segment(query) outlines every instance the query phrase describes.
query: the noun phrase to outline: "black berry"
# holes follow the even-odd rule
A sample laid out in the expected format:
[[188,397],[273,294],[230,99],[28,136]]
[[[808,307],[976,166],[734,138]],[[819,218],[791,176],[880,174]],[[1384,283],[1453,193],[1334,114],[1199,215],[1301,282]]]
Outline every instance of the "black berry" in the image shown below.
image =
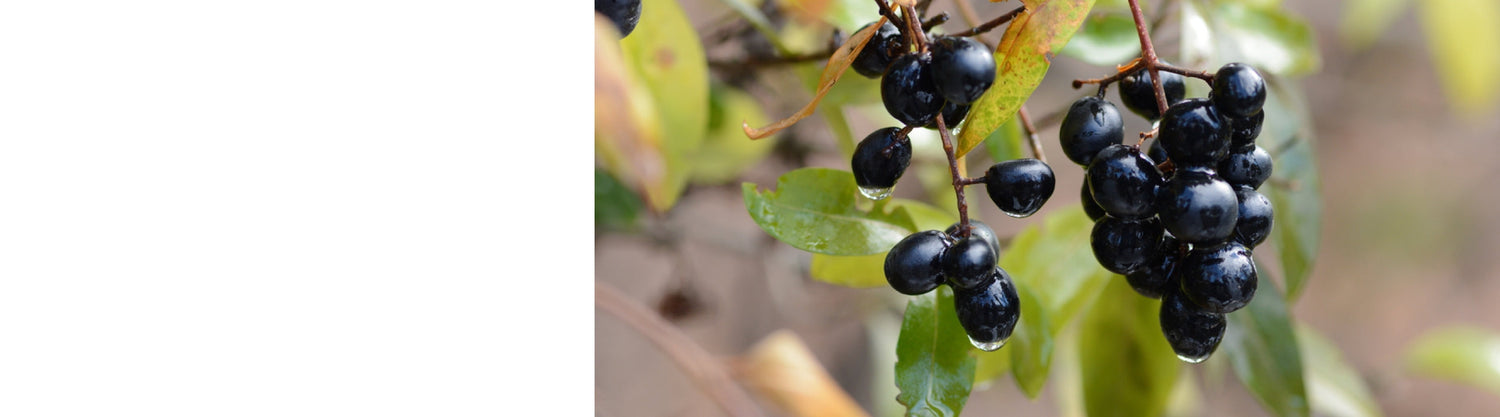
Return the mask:
[[931,66],[931,54],[910,53],[896,58],[887,69],[881,81],[881,96],[886,109],[895,118],[906,125],[917,126],[924,126],[931,122],[941,109],[944,103],[943,98],[937,93]]
[[996,66],[991,50],[977,41],[966,37],[940,36],[931,45],[932,65],[938,91],[949,102],[967,105],[977,100],[988,90],[995,80]]
[[1163,295],[1159,319],[1163,334],[1179,358],[1187,362],[1198,363],[1208,358],[1216,349],[1222,340],[1227,326],[1227,321],[1223,315],[1205,311],[1194,304],[1177,288],[1171,288]]
[[1259,112],[1249,117],[1231,119],[1231,149],[1236,150],[1255,146],[1254,141],[1258,137],[1262,130],[1263,123],[1265,112]]
[[[865,46],[856,57],[851,66],[856,72],[868,78],[880,77],[886,70],[892,59],[890,53],[901,44],[902,38],[898,29],[891,22],[886,22],[873,34]],[[873,22],[861,27],[862,31],[874,23]]]
[[954,288],[955,311],[961,324],[971,340],[977,344],[985,344],[979,348],[986,350],[998,349],[1003,342],[1010,337],[1020,314],[1020,300],[1010,276],[1001,268],[995,266],[989,275],[990,278],[986,284],[974,289]]
[[1239,118],[1245,118],[1261,111],[1266,98],[1266,87],[1263,77],[1252,67],[1239,63],[1230,63],[1220,68],[1214,76],[1211,96],[1215,106],[1228,117]]
[[1236,192],[1238,203],[1238,218],[1234,231],[1234,240],[1247,247],[1253,248],[1264,242],[1271,232],[1274,216],[1272,204],[1267,197],[1247,186],[1238,186]]
[[1106,215],[1105,211],[1097,203],[1094,199],[1089,189],[1087,182],[1086,181],[1082,183],[1081,192],[1081,200],[1083,209],[1090,219],[1094,221],[1098,221]]
[[595,8],[596,12],[602,14],[613,22],[620,32],[622,37],[629,35],[637,25],[640,17],[641,9],[641,0],[595,0]]
[[1150,216],[1155,213],[1154,206],[1155,197],[1164,180],[1154,163],[1137,148],[1119,144],[1114,144],[1099,152],[1087,168],[1086,179],[1090,190],[1096,203],[1112,216],[1124,219],[1136,219]]
[[[955,128],[966,116],[970,109],[970,105],[956,105],[951,102],[946,102],[940,111],[946,127],[951,130]],[[936,117],[933,120],[923,127],[931,129],[937,129]]]
[[985,178],[986,190],[989,196],[1002,212],[1013,217],[1026,217],[1038,211],[1055,191],[1055,178],[1052,169],[1045,163],[1036,159],[1026,158],[1001,162],[993,165],[986,171]]
[[862,140],[856,147],[851,162],[851,167],[857,184],[863,188],[888,189],[894,186],[909,165],[912,153],[909,139],[905,137],[896,137],[900,129],[889,127],[875,131]]
[[[1129,110],[1148,120],[1156,120],[1160,115],[1149,70],[1142,69],[1121,79],[1119,83],[1119,92],[1121,100]],[[1185,95],[1184,79],[1181,75],[1164,71],[1159,71],[1161,78],[1163,90],[1169,106],[1182,100]]]
[[1177,167],[1214,167],[1229,151],[1229,126],[1222,120],[1212,104],[1207,99],[1188,99],[1170,107],[1160,123],[1157,140],[1161,142],[1163,149]]
[[1273,165],[1270,155],[1261,147],[1252,145],[1251,147],[1234,151],[1218,164],[1217,175],[1222,179],[1234,186],[1244,185],[1257,190],[1263,182],[1271,176]]
[[[970,233],[970,237],[977,237],[982,239],[988,243],[998,259],[1001,253],[998,237],[993,230],[986,224],[977,220],[970,219],[969,224],[971,228]],[[959,235],[958,231],[959,223],[955,223],[944,231],[945,234],[954,239]]]
[[934,230],[915,233],[898,242],[888,253],[883,267],[888,282],[896,291],[909,295],[919,295],[931,291],[943,283],[942,266],[942,254],[951,243],[944,233]]
[[976,288],[990,278],[990,274],[997,264],[997,254],[987,240],[978,236],[971,235],[959,239],[943,253],[943,273],[947,278],[949,284],[956,288]]
[[1163,230],[1159,222],[1154,218],[1147,218],[1139,220],[1122,220],[1108,215],[1094,224],[1091,235],[1091,246],[1096,259],[1105,269],[1118,274],[1129,274],[1146,267],[1157,250],[1163,235]]
[[1247,305],[1253,297],[1257,287],[1257,273],[1250,249],[1236,242],[1229,242],[1223,244],[1203,247],[1195,246],[1181,262],[1175,270],[1183,292],[1193,303],[1206,311],[1222,314],[1233,312]]
[[1157,247],[1144,266],[1126,275],[1127,281],[1137,293],[1150,298],[1160,298],[1172,286],[1176,285],[1172,273],[1180,258],[1181,243],[1169,234],[1164,234]]
[[1095,96],[1087,96],[1074,102],[1061,123],[1060,130],[1060,142],[1065,155],[1071,160],[1079,165],[1088,166],[1096,155],[1102,150],[1111,145],[1120,144],[1123,139],[1123,122],[1120,114],[1113,104]]
[[1147,154],[1150,159],[1154,162],[1159,163],[1166,161],[1168,157],[1162,147],[1160,140],[1153,140],[1151,145],[1149,147]]
[[1227,183],[1207,173],[1178,170],[1161,191],[1156,204],[1157,214],[1166,230],[1180,240],[1195,244],[1211,244],[1224,241],[1231,235],[1238,217],[1238,202],[1233,188]]

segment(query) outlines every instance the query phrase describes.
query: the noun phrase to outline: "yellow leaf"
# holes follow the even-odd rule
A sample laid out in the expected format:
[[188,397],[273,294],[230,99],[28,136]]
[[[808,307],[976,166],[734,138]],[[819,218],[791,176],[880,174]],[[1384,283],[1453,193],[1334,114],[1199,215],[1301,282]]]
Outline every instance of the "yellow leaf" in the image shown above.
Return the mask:
[[820,78],[819,86],[816,94],[806,106],[791,116],[761,128],[753,128],[747,123],[742,123],[742,128],[747,136],[752,139],[761,139],[793,125],[797,122],[813,113],[816,109],[818,104],[851,64],[878,28],[887,21],[884,16],[871,25],[856,33],[830,57],[826,66]]

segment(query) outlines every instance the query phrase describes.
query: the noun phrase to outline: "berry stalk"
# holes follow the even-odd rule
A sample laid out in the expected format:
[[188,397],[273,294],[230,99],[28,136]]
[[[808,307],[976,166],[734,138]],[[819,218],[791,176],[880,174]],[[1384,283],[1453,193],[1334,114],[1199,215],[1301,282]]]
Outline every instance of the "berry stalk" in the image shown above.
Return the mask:
[[971,182],[967,181],[959,170],[954,143],[949,130],[941,114],[936,116],[936,122],[945,153],[948,160],[957,202],[957,206],[959,213],[959,237],[969,237],[970,231],[964,187]]

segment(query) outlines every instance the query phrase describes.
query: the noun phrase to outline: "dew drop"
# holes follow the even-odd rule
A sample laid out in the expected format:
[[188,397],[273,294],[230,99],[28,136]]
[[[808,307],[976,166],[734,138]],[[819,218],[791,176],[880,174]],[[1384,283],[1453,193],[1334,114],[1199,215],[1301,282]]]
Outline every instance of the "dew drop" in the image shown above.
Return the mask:
[[1030,214],[1028,214],[1014,213],[1002,210],[1003,211],[1001,212],[1010,217],[1017,218],[1024,218],[1030,216]]
[[1196,357],[1179,354],[1176,356],[1181,360],[1187,363],[1194,364],[1200,363],[1208,359],[1210,355],[1208,354]]
[[1007,342],[1003,339],[991,342],[981,342],[969,337],[969,340],[974,347],[987,352],[998,350]]
[[858,188],[861,194],[866,197],[875,200],[882,200],[889,197],[892,193],[893,188],[882,188],[864,187],[862,186]]

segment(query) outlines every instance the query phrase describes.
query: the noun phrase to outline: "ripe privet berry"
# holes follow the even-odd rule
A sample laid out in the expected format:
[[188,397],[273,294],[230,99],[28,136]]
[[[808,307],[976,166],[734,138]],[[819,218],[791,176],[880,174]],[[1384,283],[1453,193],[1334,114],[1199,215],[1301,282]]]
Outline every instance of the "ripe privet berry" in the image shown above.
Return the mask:
[[971,340],[982,349],[987,350],[996,350],[1010,336],[1020,315],[1020,300],[1010,276],[1001,268],[993,266],[985,285],[972,289],[954,288],[955,311],[961,324]]
[[875,131],[862,140],[855,149],[851,162],[851,166],[857,185],[863,188],[888,189],[894,186],[909,165],[912,153],[909,139],[905,137],[896,137],[900,129],[889,127]]
[[1157,247],[1146,264],[1141,268],[1126,275],[1127,281],[1136,292],[1146,297],[1155,299],[1163,296],[1170,287],[1179,284],[1172,280],[1172,273],[1181,258],[1181,243],[1169,234],[1164,234]]
[[[1001,250],[998,238],[993,229],[983,222],[971,219],[969,222],[971,228],[970,233],[970,237],[977,237],[982,239],[988,243],[998,259]],[[943,232],[951,238],[955,238],[959,235],[958,231],[959,223],[955,223],[948,228]]]
[[946,100],[952,103],[966,105],[975,101],[987,91],[994,82],[996,73],[996,66],[991,50],[980,43],[967,37],[940,36],[930,44],[932,56],[932,66],[937,89]]
[[997,254],[986,239],[971,234],[969,237],[958,238],[943,254],[942,270],[950,285],[956,288],[970,289],[977,288],[990,278],[990,274],[997,264]]
[[1148,150],[1147,155],[1153,162],[1160,163],[1166,161],[1168,158],[1161,144],[1160,140],[1153,140]]
[[642,4],[640,0],[595,0],[595,8],[596,12],[602,14],[613,22],[621,34],[622,38],[630,34],[637,25],[640,17]]
[[1234,240],[1249,248],[1253,248],[1264,242],[1271,232],[1274,216],[1272,204],[1266,196],[1247,186],[1239,186],[1236,190],[1238,202],[1238,218],[1234,231]]
[[1232,235],[1238,216],[1238,202],[1234,190],[1229,184],[1210,174],[1198,171],[1178,170],[1161,190],[1156,203],[1157,214],[1166,230],[1181,241],[1196,244],[1212,244],[1222,242]]
[[1157,140],[1161,142],[1163,149],[1177,167],[1213,167],[1229,152],[1228,125],[1220,117],[1218,112],[1208,100],[1199,98],[1185,100],[1169,108],[1160,124]]
[[1037,159],[1025,158],[1001,162],[993,165],[986,171],[985,178],[986,191],[991,199],[1003,213],[1013,217],[1026,217],[1038,211],[1055,191],[1055,178],[1052,169],[1045,163]]
[[1175,269],[1183,292],[1191,301],[1205,311],[1222,314],[1233,312],[1247,305],[1253,297],[1257,287],[1257,271],[1249,249],[1237,242],[1229,242],[1222,244],[1204,247],[1195,246]]
[[909,53],[896,58],[887,69],[881,81],[881,94],[883,103],[888,112],[899,121],[907,125],[924,126],[931,122],[941,109],[944,103],[943,98],[937,92],[931,67],[931,54]]
[[1261,132],[1264,119],[1264,112],[1257,112],[1252,116],[1244,118],[1235,118],[1231,119],[1231,150],[1237,150],[1255,146],[1254,142]]
[[1179,358],[1190,363],[1198,363],[1208,358],[1216,349],[1223,337],[1227,323],[1224,315],[1205,311],[1194,304],[1178,288],[1172,287],[1163,295],[1159,319],[1163,334]]
[[[1148,120],[1155,120],[1161,115],[1157,104],[1150,71],[1143,69],[1119,80],[1119,92],[1121,100],[1129,110]],[[1168,107],[1182,100],[1185,95],[1184,79],[1181,75],[1164,71],[1159,71],[1163,89]]]
[[[950,130],[955,128],[966,116],[970,109],[970,105],[956,105],[951,102],[948,102],[943,105],[941,112],[945,126]],[[937,129],[936,117],[924,127],[931,129]]]
[[944,280],[942,273],[942,254],[952,243],[943,232],[931,230],[911,234],[899,242],[888,252],[884,265],[884,270],[888,283],[900,293],[910,295],[920,295],[937,288]]
[[1096,259],[1105,269],[1118,274],[1130,274],[1147,266],[1153,258],[1163,236],[1163,229],[1156,219],[1150,217],[1138,220],[1122,220],[1109,215],[1094,224],[1091,235],[1091,246]]
[[1087,168],[1086,180],[1096,203],[1112,216],[1123,219],[1136,219],[1148,217],[1155,213],[1154,204],[1158,188],[1162,185],[1163,179],[1154,162],[1140,152],[1138,148],[1115,143],[1099,152]]
[[[890,22],[886,22],[874,33],[850,66],[858,73],[868,78],[880,77],[886,70],[892,60],[890,52],[897,50],[902,40],[899,30]],[[875,23],[871,22],[860,28],[863,30]]]
[[1083,209],[1090,219],[1094,221],[1098,221],[1106,215],[1105,211],[1097,203],[1094,199],[1089,189],[1087,182],[1086,181],[1082,183],[1081,192],[1081,200]]
[[1111,145],[1120,144],[1123,139],[1123,122],[1120,114],[1113,104],[1095,96],[1087,96],[1074,102],[1061,123],[1060,130],[1060,142],[1065,155],[1074,162],[1083,166],[1088,166],[1100,151]]
[[1214,105],[1228,117],[1239,118],[1245,118],[1260,112],[1266,98],[1266,91],[1264,79],[1253,67],[1239,63],[1229,63],[1220,68],[1214,76],[1211,95]]
[[1257,189],[1272,173],[1273,163],[1269,153],[1260,147],[1252,145],[1251,147],[1234,151],[1218,164],[1217,174],[1220,178],[1233,185],[1238,186],[1242,185]]

